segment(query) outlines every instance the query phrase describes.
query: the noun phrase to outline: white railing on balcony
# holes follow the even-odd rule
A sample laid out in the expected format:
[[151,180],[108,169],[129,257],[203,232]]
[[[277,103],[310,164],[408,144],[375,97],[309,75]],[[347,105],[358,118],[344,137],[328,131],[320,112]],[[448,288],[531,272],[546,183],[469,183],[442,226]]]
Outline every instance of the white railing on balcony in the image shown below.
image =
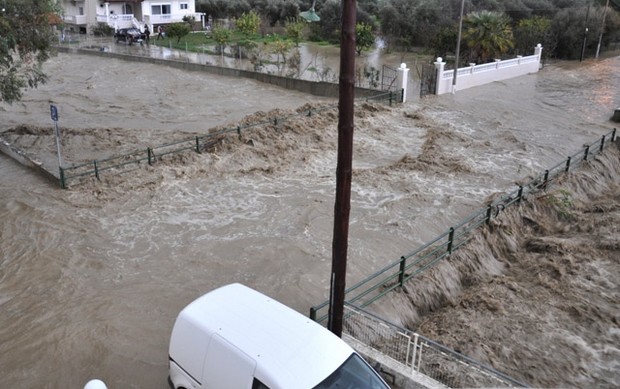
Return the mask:
[[84,15],[65,15],[63,19],[66,23],[70,24],[79,25],[84,25],[87,23],[86,16]]
[[118,14],[102,15],[98,14],[97,17],[97,22],[101,23],[105,23],[112,27],[116,29],[133,27],[134,14]]
[[[137,20],[133,14],[116,14],[104,15],[98,14],[96,19],[98,23],[105,23],[116,29],[134,27],[142,29],[145,23]],[[193,16],[199,22],[202,14],[198,13],[194,14],[187,14],[177,13],[174,14],[148,15],[150,24],[152,25],[167,24],[177,22],[182,22],[185,16]]]

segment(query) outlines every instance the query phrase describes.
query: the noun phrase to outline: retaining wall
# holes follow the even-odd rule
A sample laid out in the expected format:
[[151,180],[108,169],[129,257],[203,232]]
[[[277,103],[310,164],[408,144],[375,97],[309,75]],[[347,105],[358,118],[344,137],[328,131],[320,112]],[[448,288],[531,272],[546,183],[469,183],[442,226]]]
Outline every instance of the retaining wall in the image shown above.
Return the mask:
[[[136,62],[149,63],[168,66],[183,70],[194,71],[201,71],[222,76],[247,78],[266,83],[287,89],[322,97],[337,98],[339,95],[339,85],[334,83],[320,82],[284,77],[270,74],[251,71],[183,61],[158,58],[147,56],[135,56],[131,55],[98,50],[77,48],[57,47],[58,52],[71,53],[118,59]],[[383,92],[371,89],[355,87],[355,97],[367,97],[376,95]]]
[[22,151],[13,146],[8,142],[0,138],[0,151],[6,155],[12,158],[19,163],[34,170],[52,182],[57,183],[59,182],[59,177],[54,175],[50,172],[44,168],[41,162],[31,157]]

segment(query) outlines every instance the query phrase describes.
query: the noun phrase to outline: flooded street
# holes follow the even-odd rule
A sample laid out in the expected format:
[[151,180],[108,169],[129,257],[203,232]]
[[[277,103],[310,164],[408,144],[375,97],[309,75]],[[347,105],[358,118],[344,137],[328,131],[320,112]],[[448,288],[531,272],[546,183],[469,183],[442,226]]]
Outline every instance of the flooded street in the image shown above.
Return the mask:
[[[0,107],[0,136],[39,158],[52,172],[57,166],[49,105],[51,100],[59,106],[65,156],[73,164],[207,132],[215,126],[232,126],[246,116],[259,112],[247,120],[290,114],[302,106],[324,109],[310,117],[302,114],[279,125],[262,127],[226,138],[213,152],[160,161],[152,167],[139,167],[120,176],[107,175],[63,191],[7,157],[0,157],[0,387],[79,388],[91,378],[102,378],[110,388],[167,388],[167,345],[176,314],[193,299],[221,285],[239,281],[269,295],[304,314],[327,298],[331,253],[337,134],[337,111],[332,102],[246,80],[85,56],[61,54],[46,66],[51,82],[25,94],[23,102]],[[620,103],[620,56],[595,62],[561,64],[546,67],[540,73],[443,96],[417,100],[398,107],[361,103],[357,104],[348,273],[349,286],[432,238],[483,204],[489,195],[514,189],[516,182],[538,174],[610,131],[615,126],[608,119]]]

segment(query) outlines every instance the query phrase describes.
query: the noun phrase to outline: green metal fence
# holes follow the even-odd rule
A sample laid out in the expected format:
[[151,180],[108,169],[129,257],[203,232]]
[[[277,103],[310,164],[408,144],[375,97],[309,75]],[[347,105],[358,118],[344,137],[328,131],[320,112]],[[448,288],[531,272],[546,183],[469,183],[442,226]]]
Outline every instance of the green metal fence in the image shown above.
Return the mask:
[[[526,196],[544,189],[553,181],[563,174],[572,170],[602,151],[610,143],[616,141],[616,128],[596,141],[563,161],[540,174],[524,185],[520,185],[518,188],[494,201],[485,208],[478,210],[431,241],[411,252],[402,256],[366,278],[345,290],[345,300],[347,304],[362,308],[366,307],[431,267],[465,244],[472,235],[473,231],[497,217],[505,208],[522,202]],[[328,316],[329,300],[310,308],[310,318],[320,323],[326,322]]]
[[368,97],[364,100],[368,101],[387,101],[391,107],[395,103],[402,103],[404,96],[404,89],[397,91],[387,91],[387,92]]
[[[60,168],[60,185],[64,190],[71,184],[79,183],[82,178],[90,177],[101,178],[101,174],[105,172],[113,172],[118,173],[126,171],[128,166],[145,164],[152,165],[165,156],[190,151],[201,153],[208,150],[217,143],[222,136],[231,133],[236,133],[241,136],[242,131],[265,125],[277,125],[295,117],[310,117],[326,110],[333,109],[336,105],[330,105],[321,108],[304,110],[292,115],[270,118],[266,120],[228,128],[202,136],[195,137],[131,152],[121,155]],[[397,102],[402,102],[402,91],[384,93],[364,98],[364,101],[374,101],[381,102],[388,101],[390,105]]]

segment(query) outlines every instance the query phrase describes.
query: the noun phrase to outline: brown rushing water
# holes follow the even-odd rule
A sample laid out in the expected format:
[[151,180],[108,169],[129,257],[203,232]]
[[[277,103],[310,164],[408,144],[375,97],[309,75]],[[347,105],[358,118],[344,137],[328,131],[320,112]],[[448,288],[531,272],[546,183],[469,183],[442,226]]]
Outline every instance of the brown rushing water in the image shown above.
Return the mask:
[[[303,313],[327,297],[330,266],[337,130],[337,111],[333,110],[245,134],[243,142],[231,137],[213,153],[187,156],[117,176],[103,176],[103,183],[91,182],[63,191],[0,154],[0,387],[48,388],[79,387],[96,376],[112,387],[167,388],[167,344],[176,313],[194,298],[218,286],[239,281],[268,294]],[[349,285],[430,239],[473,210],[478,209],[485,198],[497,192],[514,189],[514,182],[549,168],[614,127],[608,119],[620,102],[620,56],[600,61],[547,67],[541,73],[456,93],[412,102],[398,108],[361,104],[357,108],[348,279]],[[308,103],[322,105],[314,98],[249,82],[120,61],[61,55],[48,65],[51,83],[28,93],[22,103],[0,107],[0,129],[4,137],[37,156],[51,169],[56,169],[49,111],[50,99],[60,106],[66,159],[77,162],[207,131],[212,126],[233,123],[251,112],[293,108]],[[617,293],[617,283],[608,293]],[[564,374],[556,370],[544,374]]]

